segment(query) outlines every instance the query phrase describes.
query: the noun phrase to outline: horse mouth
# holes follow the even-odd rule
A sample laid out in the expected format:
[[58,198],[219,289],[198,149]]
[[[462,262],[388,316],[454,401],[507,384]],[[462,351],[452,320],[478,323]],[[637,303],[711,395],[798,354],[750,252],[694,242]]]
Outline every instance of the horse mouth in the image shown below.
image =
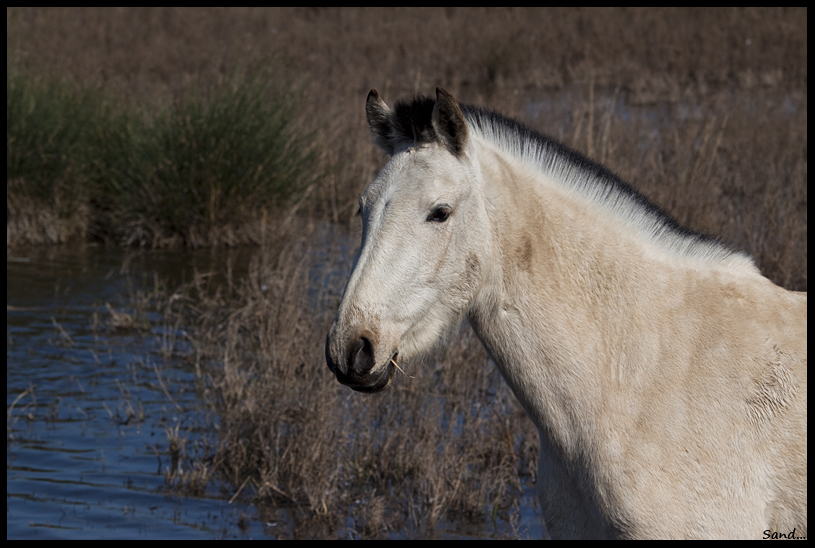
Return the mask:
[[390,360],[382,369],[376,373],[371,373],[367,374],[363,377],[345,375],[337,371],[335,373],[339,382],[351,388],[356,391],[366,393],[375,393],[383,390],[389,385],[395,374],[395,368],[392,360]]
[[394,375],[395,369],[390,363],[381,373],[378,380],[373,385],[347,385],[351,388],[356,391],[364,393],[373,393],[382,391],[389,385]]

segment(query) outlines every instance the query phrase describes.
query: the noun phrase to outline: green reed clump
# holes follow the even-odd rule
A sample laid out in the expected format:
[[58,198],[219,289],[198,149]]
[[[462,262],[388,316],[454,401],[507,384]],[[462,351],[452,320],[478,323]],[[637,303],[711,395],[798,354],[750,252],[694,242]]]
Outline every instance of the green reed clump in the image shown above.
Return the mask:
[[211,87],[205,95],[180,99],[151,119],[129,118],[121,124],[114,124],[114,131],[105,141],[105,150],[98,174],[103,194],[112,200],[103,206],[107,214],[124,221],[115,229],[126,243],[158,246],[178,241],[194,246],[218,243],[239,243],[258,240],[255,225],[269,212],[281,207],[315,180],[315,159],[312,135],[298,127],[300,109],[294,94],[282,87],[270,74],[255,77],[235,78]]
[[236,76],[210,86],[204,92],[183,97],[152,115],[137,105],[112,106],[101,89],[82,90],[48,78],[36,78],[19,69],[7,69],[7,195],[10,217],[9,244],[28,242],[64,242],[79,233],[129,244],[160,246],[180,243],[193,246],[261,242],[265,221],[303,193],[318,178],[313,133],[305,130],[297,96],[269,73]]
[[93,131],[104,119],[104,107],[97,94],[80,90],[69,84],[33,77],[8,66],[7,71],[7,174],[8,238],[33,243],[54,243],[64,241],[76,233],[84,231],[88,213],[87,203],[91,187],[89,159],[92,154]]

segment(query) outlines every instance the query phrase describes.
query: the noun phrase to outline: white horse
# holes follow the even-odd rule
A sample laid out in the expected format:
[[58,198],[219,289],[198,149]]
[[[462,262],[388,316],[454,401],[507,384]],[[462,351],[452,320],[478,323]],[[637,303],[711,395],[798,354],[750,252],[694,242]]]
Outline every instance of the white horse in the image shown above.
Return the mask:
[[396,364],[422,359],[467,318],[541,434],[538,490],[546,526],[553,537],[761,538],[791,533],[807,536],[807,293],[789,292],[763,277],[750,258],[710,238],[682,228],[608,170],[560,144],[499,114],[461,104],[440,87],[436,96],[388,107],[374,90],[368,95],[366,111],[374,142],[392,158],[360,198],[363,243],[326,344],[326,361],[340,382],[365,393],[384,389],[393,377]]

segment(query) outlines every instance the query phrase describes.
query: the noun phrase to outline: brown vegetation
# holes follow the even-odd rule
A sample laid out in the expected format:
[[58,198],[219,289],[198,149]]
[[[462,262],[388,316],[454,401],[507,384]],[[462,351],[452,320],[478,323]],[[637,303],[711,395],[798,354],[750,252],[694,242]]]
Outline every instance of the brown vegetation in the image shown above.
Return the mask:
[[221,443],[207,472],[218,471],[235,486],[290,512],[291,528],[276,533],[300,537],[351,534],[375,537],[408,529],[431,537],[439,520],[501,512],[507,521],[517,520],[518,475],[534,475],[536,434],[468,329],[432,365],[400,375],[393,391],[367,398],[339,386],[324,366],[323,339],[339,300],[350,257],[339,250],[348,235],[329,236],[314,227],[326,222],[351,226],[354,245],[356,198],[384,163],[371,145],[363,109],[367,91],[375,87],[387,102],[442,85],[459,99],[503,111],[603,162],[688,227],[719,235],[755,256],[764,275],[788,289],[807,290],[807,9],[529,9],[109,9],[7,9],[8,51],[24,66],[108,89],[123,101],[150,110],[211,79],[225,78],[238,65],[250,71],[274,63],[303,90],[309,126],[320,127],[321,164],[330,168],[298,210],[308,229],[283,212],[269,222],[276,237],[260,249],[247,280],[227,287],[209,287],[200,279],[166,310],[191,327],[199,359],[219,365],[212,384],[219,397]]

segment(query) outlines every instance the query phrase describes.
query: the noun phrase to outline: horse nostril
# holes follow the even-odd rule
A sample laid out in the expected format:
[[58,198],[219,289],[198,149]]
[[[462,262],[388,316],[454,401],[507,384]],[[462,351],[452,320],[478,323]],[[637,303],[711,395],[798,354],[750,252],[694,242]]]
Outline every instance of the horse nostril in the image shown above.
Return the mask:
[[350,370],[359,375],[367,373],[374,367],[375,363],[373,346],[370,340],[365,337],[360,337],[351,347],[348,361]]

